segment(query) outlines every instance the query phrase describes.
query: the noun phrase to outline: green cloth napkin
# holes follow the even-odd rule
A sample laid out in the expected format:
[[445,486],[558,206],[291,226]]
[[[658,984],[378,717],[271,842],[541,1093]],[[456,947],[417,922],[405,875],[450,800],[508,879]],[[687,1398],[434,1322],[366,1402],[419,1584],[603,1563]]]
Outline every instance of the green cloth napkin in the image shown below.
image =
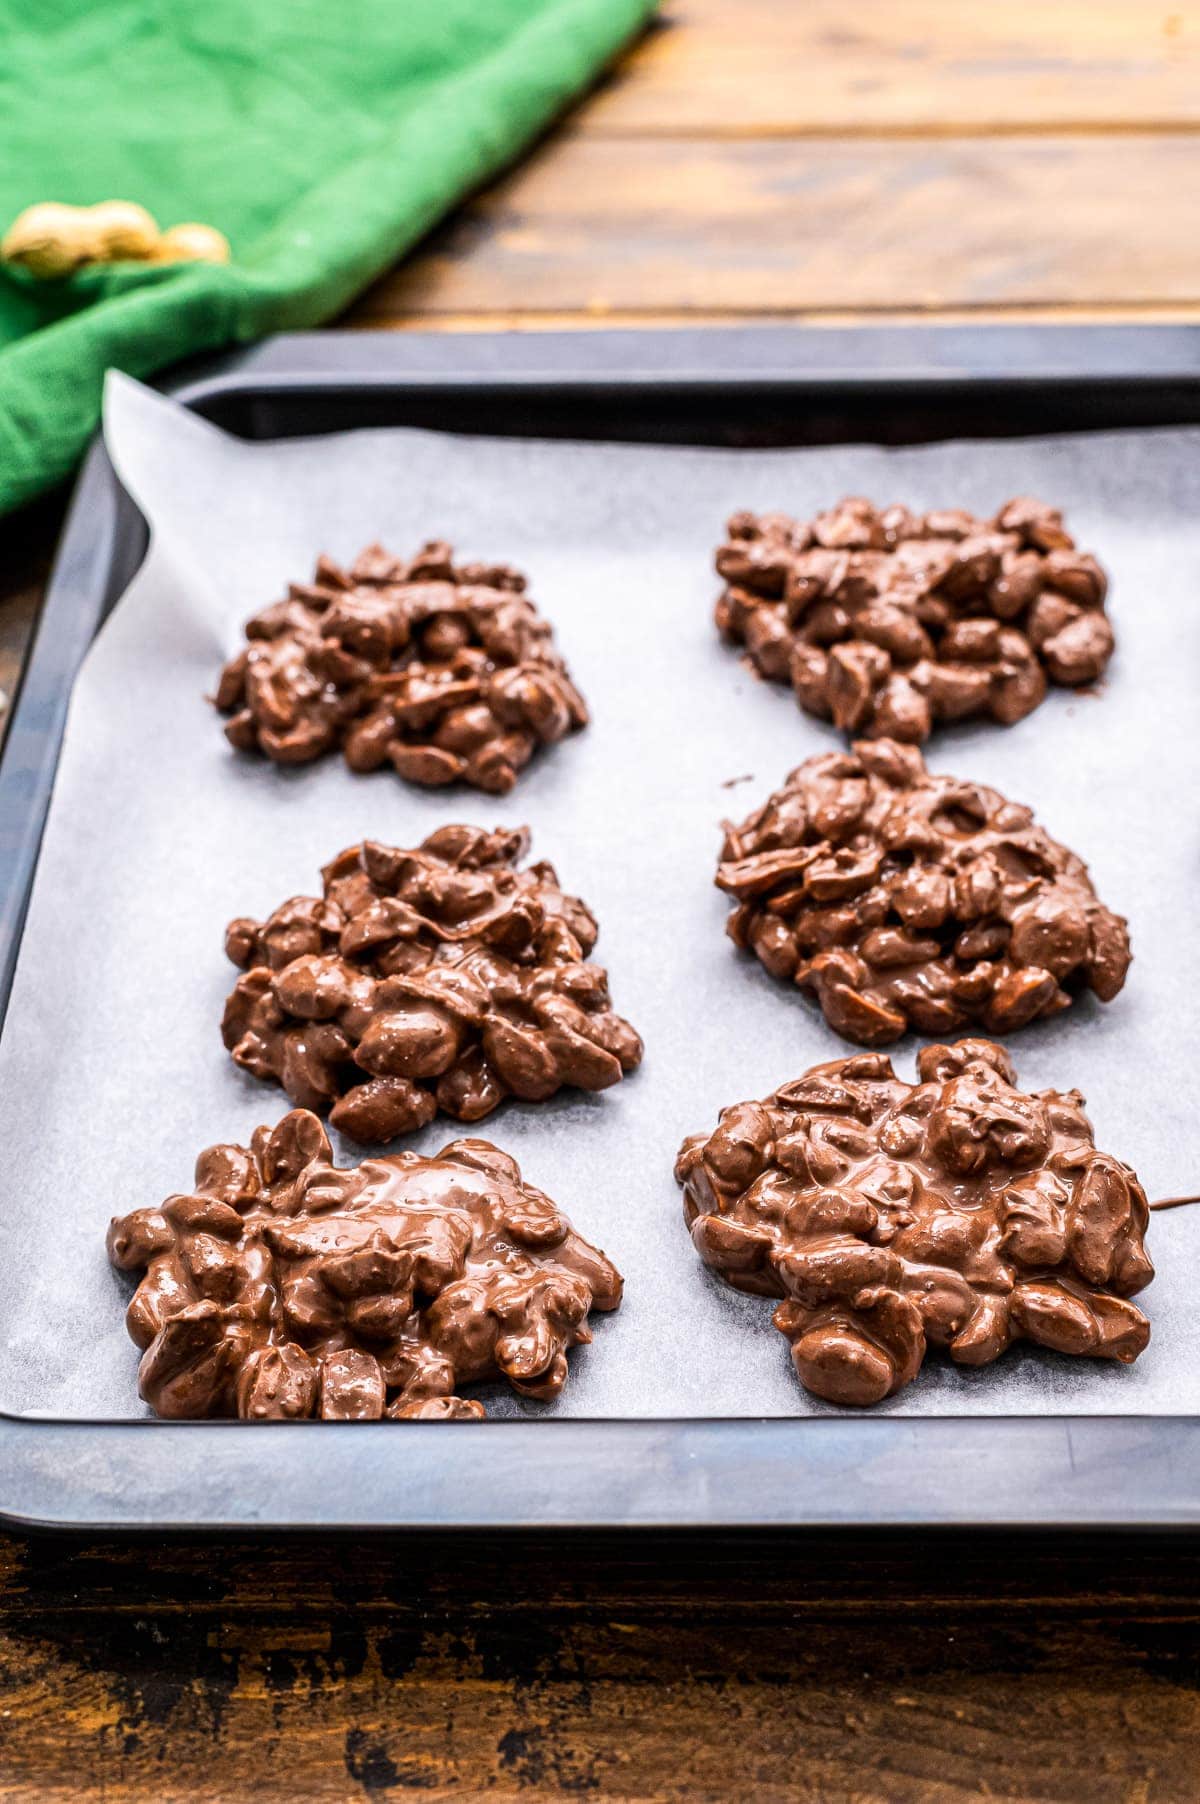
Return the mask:
[[232,243],[231,265],[97,266],[59,282],[38,283],[19,271],[0,271],[0,511],[68,475],[99,419],[104,371],[112,365],[141,378],[182,356],[326,321],[418,239],[462,196],[514,157],[596,74],[654,9],[655,0],[34,0],[0,0],[0,232],[24,207],[46,199],[85,205],[114,197],[147,205],[162,227],[193,219],[217,226]]

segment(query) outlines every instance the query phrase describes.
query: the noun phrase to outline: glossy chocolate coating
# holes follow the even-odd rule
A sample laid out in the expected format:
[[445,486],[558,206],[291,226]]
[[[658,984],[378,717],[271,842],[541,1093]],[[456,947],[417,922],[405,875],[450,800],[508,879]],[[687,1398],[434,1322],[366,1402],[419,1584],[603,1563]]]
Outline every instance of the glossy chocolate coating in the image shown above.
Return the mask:
[[414,850],[368,842],[349,848],[323,870],[323,896],[291,898],[263,922],[240,917],[226,931],[229,958],[246,969],[227,1000],[221,1031],[236,1063],[257,1076],[276,1080],[299,1107],[330,1110],[335,1127],[360,1142],[383,1142],[423,1125],[440,1111],[466,1123],[484,1119],[507,1096],[541,1102],[565,1085],[593,1091],[606,1088],[637,1067],[644,1051],[638,1034],[610,1007],[605,970],[587,960],[597,937],[597,924],[582,900],[564,893],[549,862],[516,868],[528,849],[528,831],[450,825],[436,831]]
[[793,771],[782,789],[726,836],[715,882],[738,903],[726,929],[737,945],[752,950],[772,975],[813,992],[831,1026],[846,1039],[874,1047],[896,1041],[908,1027],[945,1034],[977,1022],[990,1032],[1007,1032],[1065,1008],[1084,986],[1109,1002],[1123,986],[1130,960],[1127,924],[1096,897],[1085,863],[1037,825],[1031,811],[983,785],[929,773],[917,748],[886,740],[862,741],[845,751],[816,755]]
[[557,1396],[567,1376],[567,1350],[590,1339],[587,1313],[619,1306],[623,1281],[607,1257],[577,1234],[549,1198],[523,1181],[515,1161],[484,1140],[460,1139],[429,1159],[407,1152],[335,1168],[324,1128],[311,1112],[292,1111],[274,1129],[258,1128],[249,1147],[216,1144],[199,1156],[194,1191],[113,1220],[106,1245],[116,1267],[142,1276],[126,1314],[130,1335],[141,1350],[139,1392],[160,1417],[198,1417],[461,1420],[483,1416],[482,1405],[455,1395],[458,1386],[503,1376],[522,1395],[547,1400]]
[[1103,609],[1107,579],[1095,559],[1078,551],[1057,510],[1029,497],[1013,499],[988,521],[954,509],[915,514],[900,505],[880,509],[866,499],[852,496],[808,523],[777,515],[736,514],[715,564],[727,585],[716,606],[716,624],[726,638],[744,645],[755,668],[766,678],[791,683],[801,707],[853,734],[923,743],[935,723],[983,715],[1010,725],[1040,705],[1049,682],[1076,687],[1099,679],[1113,651],[1113,632]]
[[231,715],[225,734],[239,751],[257,750],[280,763],[304,763],[340,746],[352,770],[371,771],[389,762],[407,780],[434,787],[459,780],[485,791],[506,794],[539,745],[556,742],[587,723],[587,709],[554,647],[551,629],[525,593],[526,577],[506,565],[455,564],[451,547],[431,541],[410,560],[398,559],[377,544],[365,549],[348,571],[322,556],[311,584],[290,584],[288,597],[257,614],[246,625],[247,646],[224,668],[215,699],[219,710]]
[[914,1379],[929,1347],[945,1348],[960,1365],[987,1365],[1021,1338],[1061,1353],[1133,1361],[1149,1342],[1149,1324],[1128,1299],[1154,1276],[1142,1240],[1149,1220],[1144,1192],[1131,1169],[1097,1149],[1078,1091],[1022,1093],[1005,1050],[986,1040],[923,1047],[918,1057],[918,1085],[898,1079],[885,1055],[869,1052],[820,1065],[763,1100],[726,1108],[715,1131],[686,1139],[675,1164],[692,1241],[704,1262],[737,1290],[782,1299],[772,1319],[789,1341],[798,1378],[811,1393],[838,1404],[876,1404]]

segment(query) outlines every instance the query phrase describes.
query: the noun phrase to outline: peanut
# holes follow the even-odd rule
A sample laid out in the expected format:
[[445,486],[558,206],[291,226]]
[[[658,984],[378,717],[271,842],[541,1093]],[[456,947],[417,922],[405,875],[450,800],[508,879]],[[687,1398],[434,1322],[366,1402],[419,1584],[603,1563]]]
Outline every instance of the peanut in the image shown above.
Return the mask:
[[230,246],[224,235],[213,227],[193,221],[172,226],[161,237],[152,255],[154,262],[199,262],[226,263],[230,261]]
[[124,261],[157,262],[205,261],[226,263],[230,255],[228,241],[215,228],[195,223],[180,224],[163,233],[149,211],[136,203],[114,199],[85,208],[50,202],[27,207],[13,223],[0,245],[0,259],[22,268],[38,279],[61,279],[89,265]]

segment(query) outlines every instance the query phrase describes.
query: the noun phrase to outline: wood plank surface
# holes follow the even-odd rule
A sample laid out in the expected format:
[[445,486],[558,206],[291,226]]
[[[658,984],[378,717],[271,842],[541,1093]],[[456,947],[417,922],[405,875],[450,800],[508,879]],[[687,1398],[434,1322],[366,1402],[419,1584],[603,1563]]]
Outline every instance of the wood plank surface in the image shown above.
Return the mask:
[[405,319],[434,324],[444,315],[575,313],[597,321],[614,312],[798,316],[831,310],[883,316],[895,312],[1080,306],[1107,309],[1170,305],[1195,309],[1200,297],[1200,139],[1190,134],[825,140],[611,139],[584,133],[551,140],[518,171],[471,202],[412,259],[369,291],[350,317],[353,323],[374,326]]
[[961,1804],[984,1798],[1022,1804],[1194,1804],[1200,1767],[1200,1555],[1168,1538],[1125,1548],[1091,1540],[989,1542],[984,1536],[925,1542],[894,1534],[882,1542],[630,1538],[581,1543],[551,1536],[497,1545],[494,1539],[94,1542],[41,1538],[0,1547],[5,1636],[0,1643],[0,1799],[7,1804],[224,1804],[397,1798],[536,1800],[760,1801],[764,1804]]
[[590,133],[752,135],[877,132],[970,133],[1021,130],[1172,128],[1200,123],[1200,3],[1186,0],[1015,0],[996,6],[977,0],[749,0],[667,0],[660,23],[622,62],[618,76],[592,101],[579,123]]

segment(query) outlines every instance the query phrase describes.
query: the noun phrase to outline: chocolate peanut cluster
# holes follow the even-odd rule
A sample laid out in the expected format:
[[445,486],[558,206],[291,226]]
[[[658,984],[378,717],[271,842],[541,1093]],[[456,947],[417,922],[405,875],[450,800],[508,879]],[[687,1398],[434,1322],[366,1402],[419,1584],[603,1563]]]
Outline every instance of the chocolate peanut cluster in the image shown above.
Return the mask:
[[588,1312],[618,1308],[623,1280],[606,1256],[580,1236],[547,1196],[523,1181],[516,1162],[485,1140],[460,1139],[429,1159],[406,1151],[345,1169],[334,1166],[326,1133],[314,1114],[298,1110],[255,1132],[250,1147],[219,1143],[199,1155],[193,1192],[112,1220],[106,1244],[116,1267],[142,1276],[127,1312],[128,1333],[141,1350],[139,1393],[162,1418],[198,1417],[457,1420],[482,1417],[482,1404],[458,1396],[458,1386],[503,1376],[522,1396],[552,1400],[565,1384],[568,1349],[590,1340]]
[[715,1131],[685,1140],[675,1166],[692,1240],[703,1261],[737,1290],[781,1299],[772,1319],[788,1340],[799,1381],[814,1395],[844,1406],[876,1404],[916,1378],[928,1347],[945,1348],[959,1365],[987,1365],[1022,1338],[1063,1354],[1134,1361],[1149,1342],[1148,1320],[1129,1300],[1154,1276],[1142,1242],[1149,1218],[1145,1194],[1131,1169],[1097,1150],[1079,1091],[1022,1093],[1006,1052],[991,1042],[970,1039],[921,1049],[916,1086],[897,1078],[886,1056],[866,1052],[821,1065],[766,1098],[725,1108]]
[[635,1030],[610,1007],[606,970],[588,960],[599,930],[585,903],[561,890],[554,868],[545,860],[517,869],[529,846],[528,831],[450,825],[437,830],[412,850],[367,841],[347,849],[324,868],[321,897],[292,897],[261,922],[240,917],[227,929],[226,950],[243,971],[226,1003],[221,1033],[236,1063],[260,1078],[274,1079],[300,1108],[331,1111],[333,1125],[356,1141],[382,1142],[427,1124],[440,1111],[466,1123],[484,1119],[509,1095],[530,1102],[546,1100],[562,1086],[601,1091],[638,1066],[644,1048]]
[[935,723],[984,715],[1007,725],[1023,718],[1044,700],[1048,682],[1076,687],[1099,679],[1113,651],[1113,632],[1104,611],[1107,578],[1094,558],[1078,551],[1057,510],[1028,496],[1008,501],[990,521],[953,509],[919,514],[852,496],[808,523],[779,514],[738,513],[727,523],[728,540],[716,553],[716,568],[727,584],[715,608],[718,628],[727,639],[744,645],[753,664],[765,678],[791,683],[801,707],[853,734],[923,743]]
[[1084,863],[1037,824],[1031,811],[986,786],[928,772],[918,748],[885,739],[857,741],[848,752],[815,755],[792,772],[783,788],[738,826],[728,826],[715,882],[737,902],[726,929],[737,945],[752,950],[771,975],[813,992],[831,1026],[845,1038],[867,1046],[888,1045],[910,1028],[939,1035],[978,1023],[991,1032],[1007,1032],[1066,1008],[1084,986],[1106,1002],[1121,990],[1130,962],[1127,923],[1098,900]]
[[433,787],[459,780],[490,793],[507,793],[539,745],[553,743],[587,724],[587,709],[553,644],[552,630],[525,593],[526,578],[506,564],[455,563],[450,546],[430,541],[410,560],[399,559],[377,544],[366,548],[348,570],[321,556],[312,583],[291,583],[287,597],[254,616],[246,625],[247,646],[224,668],[215,699],[218,708],[231,716],[224,731],[239,751],[259,750],[281,764],[305,763],[340,745],[348,766],[363,773],[390,763],[405,779]]

